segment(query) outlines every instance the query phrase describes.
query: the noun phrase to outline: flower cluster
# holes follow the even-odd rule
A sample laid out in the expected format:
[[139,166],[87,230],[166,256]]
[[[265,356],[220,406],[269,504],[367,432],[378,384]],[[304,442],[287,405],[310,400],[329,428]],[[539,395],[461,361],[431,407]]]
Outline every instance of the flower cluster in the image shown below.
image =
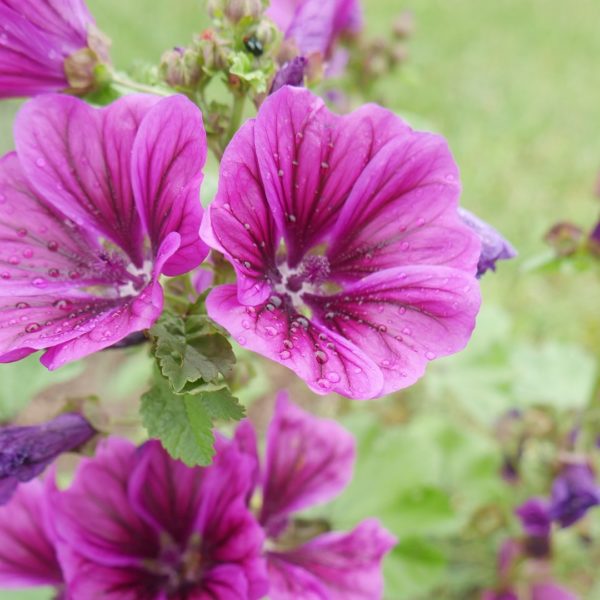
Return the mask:
[[68,490],[58,491],[50,477],[44,482],[35,480],[21,486],[8,505],[0,510],[0,585],[18,587],[52,584],[73,598],[214,598],[259,599],[268,593],[273,600],[313,597],[325,600],[372,600],[382,596],[381,561],[396,541],[373,519],[366,520],[350,533],[332,532],[322,521],[308,522],[291,518],[294,512],[332,498],[350,481],[354,458],[354,439],[336,423],[309,415],[280,395],[269,430],[264,468],[259,466],[255,432],[249,420],[241,423],[232,442],[221,438],[215,462],[208,468],[188,467],[170,457],[156,440],[138,447],[115,436],[104,441],[93,459],[83,459]]

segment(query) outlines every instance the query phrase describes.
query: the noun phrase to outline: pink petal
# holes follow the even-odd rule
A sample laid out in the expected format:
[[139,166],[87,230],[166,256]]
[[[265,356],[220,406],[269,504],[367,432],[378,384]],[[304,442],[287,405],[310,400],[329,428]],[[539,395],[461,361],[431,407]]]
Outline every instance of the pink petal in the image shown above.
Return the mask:
[[163,531],[168,532],[181,547],[185,547],[197,521],[201,502],[201,492],[208,493],[202,487],[206,470],[201,468],[190,468],[180,461],[172,459],[157,440],[150,440],[139,449],[136,465],[130,477],[129,488],[129,499],[137,514],[141,517],[159,533]]
[[3,30],[0,34],[0,98],[26,96],[62,90],[68,86],[63,66],[64,56],[48,36],[17,12],[3,3],[0,7],[0,21],[3,25]]
[[267,442],[266,464],[263,482],[263,503],[260,519],[265,528],[277,531],[282,522],[292,513],[319,503],[325,502],[337,496],[351,481],[355,456],[355,445],[353,436],[334,421],[316,417],[300,409],[290,402],[286,394],[279,393],[274,416],[269,427]]
[[99,448],[94,458],[84,461],[78,468],[73,485],[57,499],[57,509],[54,516],[57,532],[63,541],[76,549],[77,553],[95,562],[114,567],[141,567],[143,560],[155,558],[159,552],[159,540],[155,532],[136,514],[129,501],[127,490],[128,481],[135,463],[136,448],[129,441],[109,437]]
[[0,507],[0,587],[22,587],[52,585],[60,585],[63,581],[62,572],[57,560],[52,533],[47,524],[47,491],[45,485],[39,480],[33,480],[27,483],[21,484],[7,505]]
[[131,154],[138,129],[143,118],[157,101],[154,96],[138,95],[126,96],[102,109],[95,109],[79,99],[61,95],[48,95],[30,100],[20,111],[15,122],[15,139],[18,156],[26,176],[43,198],[79,225],[109,239],[127,252],[133,262],[140,268],[143,264],[142,230],[133,195],[130,176]]
[[240,302],[247,304],[257,304],[266,300],[270,292],[269,278],[278,277],[275,256],[280,240],[264,191],[254,149],[254,121],[249,121],[234,135],[223,156],[219,177],[219,189],[204,218],[202,225],[202,238],[209,244],[227,256],[235,268]]
[[185,600],[256,600],[262,596],[257,596],[249,591],[248,582],[244,570],[239,567],[232,565],[218,565],[207,570],[204,575],[201,583],[196,590],[191,591]]
[[[290,551],[269,554],[269,564],[271,583],[269,595],[272,600],[291,600],[297,598],[303,598],[319,600],[377,600],[382,597],[383,591],[382,561],[384,556],[394,545],[396,540],[372,518],[360,523],[351,533],[334,532],[321,535],[300,547]],[[306,573],[300,576],[298,569]],[[308,588],[304,597],[304,585]]]
[[207,151],[206,134],[203,126],[201,112],[193,103],[183,96],[176,95],[163,99],[150,110],[142,122],[132,152],[132,180],[138,209],[156,254],[167,235],[176,231],[181,237],[180,249],[166,263],[163,270],[169,276],[179,275],[197,267],[209,251],[200,238],[199,234],[203,211],[200,202],[200,187]]
[[271,290],[268,279],[278,276],[275,258],[280,239],[264,193],[254,150],[254,121],[248,121],[236,134],[228,146],[221,162],[218,193],[209,208],[202,224],[202,236],[205,241],[226,255],[232,263],[236,271],[239,298],[241,303],[257,304],[266,300]]
[[554,583],[541,583],[532,585],[531,594],[531,600],[578,600],[578,596],[573,594],[564,588]]
[[3,4],[26,18],[28,22],[38,28],[39,33],[52,42],[55,48],[62,50],[65,56],[87,46],[87,37],[88,29],[95,21],[83,0],[2,0]]
[[[355,345],[337,334],[309,321],[286,306],[278,307],[270,302],[254,307],[246,307],[238,303],[236,285],[226,285],[215,288],[208,296],[206,303],[209,316],[229,331],[239,344],[278,362],[291,369],[301,378],[305,380],[311,389],[319,394],[334,392],[353,398],[372,398],[379,394],[383,385],[383,379],[380,369]],[[274,296],[276,302],[281,304],[281,298]]]
[[405,130],[406,126],[389,112],[370,105],[346,117],[340,117],[329,112],[321,99],[304,89],[286,86],[268,98],[262,106],[256,121],[255,130],[256,153],[266,195],[280,230],[284,235],[288,249],[288,263],[292,268],[297,265],[306,251],[323,240],[338,220],[340,211],[364,168],[387,140]]
[[[110,309],[91,317],[83,315],[79,330],[75,329],[78,335],[67,341],[49,348],[41,359],[42,364],[51,370],[105,348],[111,346],[134,332],[150,328],[161,314],[163,305],[163,291],[157,280],[165,262],[179,248],[179,235],[174,232],[166,237],[156,258],[151,283],[136,296],[124,297]],[[95,304],[91,304],[92,310],[102,302],[96,299]],[[46,337],[45,341],[46,347],[50,346]]]
[[0,279],[3,288],[11,294],[33,295],[50,291],[70,291],[75,287],[87,287],[103,285],[114,277],[105,263],[99,258],[104,250],[96,240],[39,197],[24,177],[19,161],[15,153],[10,153],[0,160],[0,209],[2,216],[0,223]]
[[444,139],[436,135],[410,131],[407,127],[402,135],[397,137],[378,153],[362,173],[337,219],[335,229],[332,233],[332,244],[326,252],[331,264],[332,274],[340,280],[355,280],[378,270],[405,265],[427,264],[452,266],[470,272],[475,272],[481,248],[479,238],[458,218],[457,207],[460,187],[458,170]]
[[266,566],[261,556],[264,534],[257,522],[247,509],[246,502],[253,485],[253,475],[254,459],[239,452],[235,445],[229,445],[218,452],[211,467],[207,470],[203,485],[202,506],[199,512],[196,528],[203,540],[202,553],[215,565],[230,565],[243,568],[247,582],[248,600],[257,600],[263,597],[267,591]]
[[480,303],[479,288],[474,277],[456,269],[430,265],[390,269],[375,273],[347,287],[344,292],[329,297],[304,296],[305,301],[314,311],[313,319],[325,328],[349,340],[371,357],[382,370],[384,383],[382,393],[388,393],[409,386],[421,377],[429,360],[457,352],[465,346],[471,335]]

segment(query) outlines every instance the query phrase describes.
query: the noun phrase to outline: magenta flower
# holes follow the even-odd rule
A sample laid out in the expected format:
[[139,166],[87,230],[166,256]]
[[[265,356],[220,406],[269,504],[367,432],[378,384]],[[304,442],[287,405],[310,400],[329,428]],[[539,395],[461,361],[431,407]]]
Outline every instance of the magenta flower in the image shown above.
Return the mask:
[[442,137],[413,131],[392,113],[371,104],[343,118],[329,112],[321,100],[307,90],[286,86],[265,100],[256,119],[248,122],[235,136],[223,156],[218,193],[202,226],[203,239],[233,262],[238,284],[216,287],[207,298],[208,314],[245,346],[291,368],[317,393],[337,392],[352,398],[372,398],[409,386],[422,375],[429,360],[461,350],[470,338],[480,300],[475,273],[480,247],[478,237],[458,219],[457,206],[460,191],[457,168]]
[[56,509],[53,516],[59,538],[59,554],[70,596],[74,598],[106,598],[162,600],[202,600],[212,598],[227,600],[257,600],[266,594],[267,583],[264,562],[260,555],[263,538],[260,528],[244,504],[250,487],[253,461],[231,445],[218,453],[212,466],[191,468],[171,458],[157,441],[150,441],[138,449],[126,440],[109,438],[93,459],[85,460],[78,470],[73,485],[55,500]]
[[362,12],[359,0],[328,0],[324,2],[320,0],[273,0],[266,14],[272,19],[288,39],[293,39],[304,56],[313,53],[321,53],[324,57],[329,57],[338,38],[345,33],[358,33],[362,27]]
[[39,480],[33,480],[19,487],[8,504],[0,507],[0,587],[17,588],[39,586],[61,586],[63,582],[62,571],[57,557],[55,545],[56,539],[50,523],[50,495],[53,489],[51,479],[43,483]]
[[33,96],[41,93],[68,90],[85,92],[94,84],[94,67],[100,62],[108,63],[108,44],[95,27],[95,22],[83,0],[0,0],[0,98],[26,96]]
[[10,498],[20,482],[29,481],[38,475],[62,453],[78,448],[94,436],[96,432],[84,417],[76,413],[61,414],[51,421],[40,425],[24,427],[8,427],[0,428],[0,505],[6,503]]
[[551,531],[551,520],[549,512],[549,504],[545,499],[539,498],[531,498],[521,505],[515,511],[521,522],[524,532],[529,536],[541,538],[549,538]]
[[[310,523],[294,521],[293,513],[329,500],[338,495],[351,479],[355,455],[354,438],[336,422],[311,416],[290,403],[285,394],[279,394],[274,417],[269,426],[264,469],[256,471],[256,480],[262,499],[262,505],[258,518],[268,538],[265,547],[270,582],[269,597],[273,600],[291,600],[299,598],[313,598],[317,600],[376,600],[381,597],[383,588],[381,562],[396,540],[373,519],[365,520],[350,533],[330,532],[318,533],[320,527],[312,528]],[[238,426],[236,441],[239,447],[258,461],[255,432],[248,420]]]
[[531,600],[578,600],[578,597],[564,588],[552,582],[546,582],[542,583],[536,583],[531,586]]
[[50,370],[116,343],[132,333],[150,327],[162,311],[163,299],[159,275],[178,275],[198,266],[208,251],[198,236],[202,213],[198,197],[206,151],[206,138],[199,109],[181,95],[163,99],[142,95],[126,96],[104,109],[94,109],[77,98],[50,94],[29,101],[17,116],[15,132],[17,151],[0,159],[0,362],[14,361],[45,348],[41,361]]

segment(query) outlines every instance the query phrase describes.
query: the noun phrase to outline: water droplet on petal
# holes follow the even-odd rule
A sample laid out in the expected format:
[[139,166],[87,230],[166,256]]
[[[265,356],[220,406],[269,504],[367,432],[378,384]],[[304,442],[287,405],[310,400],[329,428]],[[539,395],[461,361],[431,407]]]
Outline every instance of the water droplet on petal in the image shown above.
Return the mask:
[[328,361],[328,357],[326,353],[320,350],[319,350],[315,352],[315,357],[316,361],[320,364],[324,364]]
[[23,237],[27,236],[28,231],[27,230],[26,228],[18,228],[16,231],[17,236],[22,238]]
[[425,357],[429,360],[433,360],[436,358],[436,354],[430,351],[428,351],[425,353]]
[[[73,270],[68,273],[70,279],[78,279],[81,277],[81,273],[77,271]],[[142,296],[139,297],[142,298]]]
[[287,339],[286,338],[283,342],[283,346],[287,349],[292,349],[294,346],[291,340]]
[[317,381],[318,386],[325,390],[329,390],[331,388],[331,384],[329,380],[324,378],[322,378]]
[[301,316],[300,316],[296,319],[298,324],[298,325],[305,329],[308,329],[309,325],[309,321],[305,318]]
[[283,301],[279,296],[274,295],[269,298],[269,303],[278,308],[282,305]]
[[381,324],[377,326],[377,328],[380,333],[384,333],[387,332],[387,327],[385,325]]
[[248,320],[244,319],[241,323],[243,328],[245,329],[249,329],[251,328],[251,324]]
[[53,278],[55,278],[59,277],[60,273],[60,272],[58,269],[54,268],[50,268],[48,271],[48,275]]
[[60,300],[56,300],[53,304],[54,307],[59,309],[62,310],[67,310],[71,307],[72,303],[70,300],[64,299],[58,299]]
[[0,273],[0,277],[5,280],[7,280],[11,278],[11,274],[9,272],[3,271],[5,272]]
[[268,326],[265,328],[265,332],[267,336],[272,337],[276,336],[277,332],[277,331],[274,327]]
[[279,356],[281,360],[287,360],[291,357],[291,353],[287,350],[284,350],[280,352]]
[[26,333],[33,333],[39,330],[40,329],[40,325],[37,323],[33,322],[29,324],[28,324],[25,329]]
[[9,263],[13,265],[18,265],[20,261],[20,259],[16,256],[11,256],[9,259]]
[[244,346],[247,342],[246,338],[242,336],[241,336],[237,338],[237,342],[242,346]]
[[46,162],[44,158],[42,157],[40,157],[36,159],[35,164],[40,168],[42,168],[46,166]]
[[18,309],[24,309],[29,308],[30,305],[28,303],[24,302],[19,302],[14,306]]
[[46,283],[46,281],[45,279],[40,277],[37,277],[32,280],[32,285],[34,285],[36,287],[41,288],[45,287]]
[[52,252],[56,252],[58,249],[59,245],[56,241],[50,240],[52,241],[48,241],[47,246],[48,250]]
[[333,383],[337,383],[339,382],[341,378],[339,374],[335,372],[330,372],[325,376]]
[[34,253],[32,249],[24,249],[22,253],[25,258],[32,258]]

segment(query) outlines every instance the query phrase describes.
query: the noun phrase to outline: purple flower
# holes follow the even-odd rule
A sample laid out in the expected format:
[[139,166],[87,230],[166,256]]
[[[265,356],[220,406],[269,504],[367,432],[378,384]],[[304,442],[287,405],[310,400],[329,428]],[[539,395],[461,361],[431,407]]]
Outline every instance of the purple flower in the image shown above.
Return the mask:
[[63,582],[62,571],[58,561],[55,546],[56,538],[50,523],[50,494],[52,490],[52,478],[43,483],[39,480],[33,480],[19,487],[8,504],[0,507],[0,587],[18,588],[36,586],[60,586]]
[[60,415],[54,419],[41,425],[22,427],[8,427],[0,428],[0,505],[6,503],[10,498],[20,482],[29,481],[38,475],[62,453],[75,449],[82,445],[95,435],[95,431],[84,417],[78,414],[69,413]]
[[429,360],[462,350],[471,335],[480,301],[479,288],[474,276],[480,250],[479,238],[459,220],[456,208],[460,190],[457,168],[444,140],[437,135],[415,132],[389,111],[371,104],[343,118],[329,112],[321,99],[304,89],[287,86],[265,100],[256,119],[248,122],[234,137],[223,156],[218,193],[202,225],[202,237],[231,261],[237,273],[237,284],[216,287],[207,298],[208,313],[243,345],[291,368],[317,393],[337,392],[352,398],[373,398],[409,386],[422,375]]
[[0,0],[0,98],[37,95],[41,93],[68,90],[83,92],[88,91],[94,82],[94,68],[100,62],[108,62],[108,43],[95,27],[95,22],[83,0]]
[[[269,426],[264,470],[257,469],[255,480],[261,492],[262,506],[258,517],[268,538],[265,547],[270,583],[269,597],[273,600],[291,600],[299,598],[316,598],[326,600],[375,600],[381,597],[383,588],[381,562],[396,540],[373,519],[367,519],[349,533],[329,532],[327,524],[293,519],[293,513],[329,500],[338,495],[351,479],[355,456],[355,449],[353,437],[334,421],[313,417],[291,404],[285,394],[279,394],[274,417]],[[251,422],[245,421],[237,428],[236,441],[239,447],[258,461],[255,434]]]
[[295,87],[302,86],[304,82],[304,76],[306,67],[308,63],[307,59],[303,57],[296,57],[282,66],[276,74],[272,84],[270,94],[274,93],[286,85],[297,86]]
[[159,281],[160,275],[180,275],[197,266],[208,252],[198,235],[202,212],[198,197],[206,151],[206,138],[199,109],[181,95],[162,99],[144,95],[126,96],[104,109],[94,109],[76,97],[46,94],[28,102],[16,118],[15,135],[17,151],[0,159],[0,362],[14,361],[45,348],[41,361],[50,370],[112,345],[133,333],[150,327],[162,311],[163,294]]
[[591,468],[585,464],[567,464],[553,482],[549,513],[552,520],[556,521],[563,527],[568,527],[583,517],[589,509],[600,504],[600,491]]
[[551,530],[551,518],[549,512],[549,506],[546,500],[539,498],[531,498],[515,510],[515,512],[521,521],[524,532],[529,536],[536,537],[549,537]]
[[138,449],[125,440],[109,438],[93,459],[84,462],[78,470],[73,485],[58,497],[53,515],[59,538],[59,554],[70,596],[74,598],[107,598],[160,600],[216,598],[258,600],[267,592],[265,565],[260,555],[263,539],[261,529],[244,505],[250,487],[253,461],[231,445],[218,453],[212,466],[191,468],[169,457],[158,442],[151,440]]
[[345,33],[358,33],[362,27],[362,12],[359,0],[291,0],[273,0],[266,14],[272,19],[288,39],[293,39],[304,56],[313,53],[320,53],[325,57],[329,57],[339,36]]
[[463,221],[467,225],[480,237],[482,245],[481,252],[477,268],[477,277],[479,278],[489,270],[496,271],[496,261],[512,259],[517,256],[517,252],[513,247],[496,229],[467,210],[459,207],[459,214]]

